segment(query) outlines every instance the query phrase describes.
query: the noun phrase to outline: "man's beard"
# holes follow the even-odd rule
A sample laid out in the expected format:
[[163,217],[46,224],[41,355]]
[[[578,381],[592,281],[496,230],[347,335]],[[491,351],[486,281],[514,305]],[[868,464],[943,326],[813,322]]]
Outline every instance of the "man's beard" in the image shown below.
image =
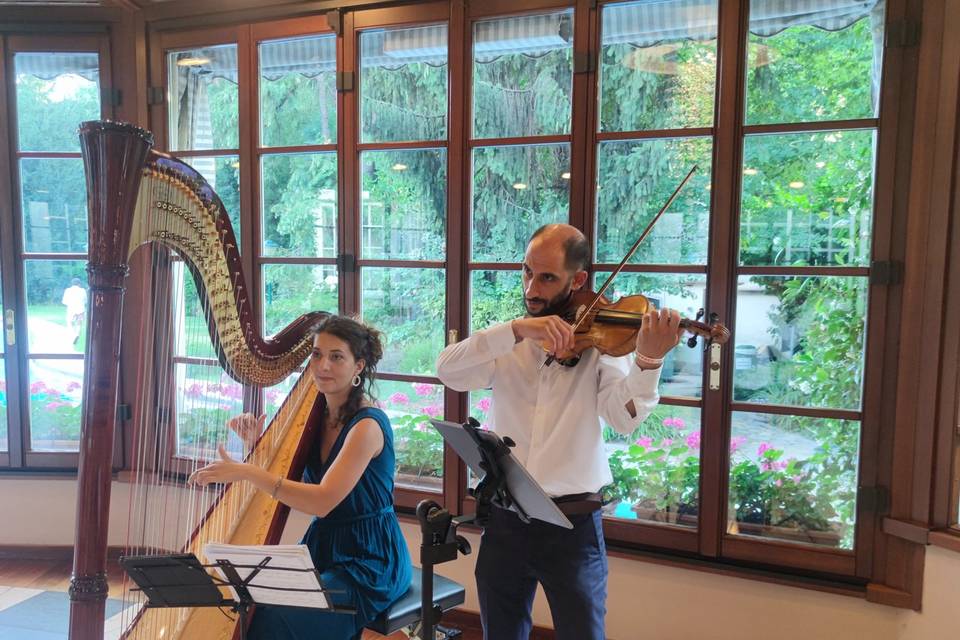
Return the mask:
[[[573,291],[570,283],[567,284],[566,290],[549,301],[539,298],[528,299],[524,298],[524,304],[527,314],[532,317],[544,317],[552,315],[561,315],[568,303]],[[529,309],[529,302],[540,303],[547,303],[538,311],[534,312]]]

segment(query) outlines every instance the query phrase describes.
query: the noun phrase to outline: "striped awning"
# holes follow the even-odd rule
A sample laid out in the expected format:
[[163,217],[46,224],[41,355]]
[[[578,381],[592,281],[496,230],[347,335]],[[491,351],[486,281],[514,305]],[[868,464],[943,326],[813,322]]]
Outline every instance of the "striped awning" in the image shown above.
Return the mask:
[[62,75],[77,75],[92,81],[97,80],[99,75],[98,52],[60,52],[56,53],[34,52],[16,52],[14,56],[14,67],[16,75],[27,74],[46,80],[51,80]]
[[[629,43],[639,47],[652,46],[665,41],[686,39],[702,41],[716,39],[718,0],[643,0],[636,2],[607,6],[602,10],[602,44]],[[751,0],[749,29],[754,35],[768,37],[794,26],[814,26],[831,31],[843,29],[871,13],[880,0]]]
[[[606,44],[629,43],[639,47],[652,46],[665,41],[685,39],[708,40],[716,37],[718,0],[640,0],[636,2],[605,5],[602,11],[602,42]],[[474,26],[474,54],[477,62],[488,63],[503,55],[516,54],[535,56],[572,46],[573,14],[570,10],[542,15],[520,16],[479,21]],[[751,0],[750,31],[758,36],[771,36],[793,26],[811,25],[830,30],[841,29],[870,14],[882,0]],[[365,67],[398,68],[415,62],[435,66],[447,64],[448,30],[446,24],[419,27],[363,31],[360,36],[361,64]],[[336,70],[336,43],[334,35],[315,36],[263,43],[259,46],[260,70],[263,77],[274,80],[286,74],[295,73],[308,77]],[[64,74],[76,74],[92,80],[98,75],[97,53],[16,53],[15,58],[16,72],[48,79]],[[175,59],[189,57],[208,59],[191,68],[191,73],[210,74],[237,82],[237,50],[233,44],[172,53]]]

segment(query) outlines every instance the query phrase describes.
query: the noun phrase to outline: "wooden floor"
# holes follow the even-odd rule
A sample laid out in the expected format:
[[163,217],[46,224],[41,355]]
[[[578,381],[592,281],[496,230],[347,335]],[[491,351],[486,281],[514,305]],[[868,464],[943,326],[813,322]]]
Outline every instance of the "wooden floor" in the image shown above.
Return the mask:
[[[0,557],[0,586],[39,589],[49,591],[68,591],[72,562],[66,559],[13,559]],[[463,632],[462,640],[482,640],[482,633],[475,615],[467,614],[458,614],[454,612],[448,624],[459,629]],[[109,598],[122,598],[123,573],[117,562],[109,562],[108,568]],[[363,640],[405,640],[406,636],[399,632],[387,637],[368,631],[363,636]]]

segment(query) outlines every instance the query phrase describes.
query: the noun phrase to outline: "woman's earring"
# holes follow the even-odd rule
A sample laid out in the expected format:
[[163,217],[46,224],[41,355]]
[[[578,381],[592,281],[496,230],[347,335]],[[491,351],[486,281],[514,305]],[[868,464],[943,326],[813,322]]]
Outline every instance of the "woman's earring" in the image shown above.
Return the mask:
[[353,379],[352,382],[352,386],[355,387],[361,386],[360,385],[362,381],[359,375],[360,374],[356,374]]

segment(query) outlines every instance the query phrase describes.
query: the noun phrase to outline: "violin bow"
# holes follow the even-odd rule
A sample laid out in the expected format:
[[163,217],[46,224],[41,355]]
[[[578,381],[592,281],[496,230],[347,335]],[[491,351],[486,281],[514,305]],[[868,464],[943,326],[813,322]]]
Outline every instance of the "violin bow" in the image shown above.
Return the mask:
[[[675,189],[669,198],[659,211],[651,220],[642,233],[623,258],[619,264],[609,276],[597,292],[595,297],[587,308],[579,317],[573,325],[574,332],[595,307],[613,280],[617,276],[645,239],[661,216],[671,205],[685,185],[697,170],[699,166],[695,164]],[[547,366],[555,360],[555,355],[549,355],[539,367]]]

